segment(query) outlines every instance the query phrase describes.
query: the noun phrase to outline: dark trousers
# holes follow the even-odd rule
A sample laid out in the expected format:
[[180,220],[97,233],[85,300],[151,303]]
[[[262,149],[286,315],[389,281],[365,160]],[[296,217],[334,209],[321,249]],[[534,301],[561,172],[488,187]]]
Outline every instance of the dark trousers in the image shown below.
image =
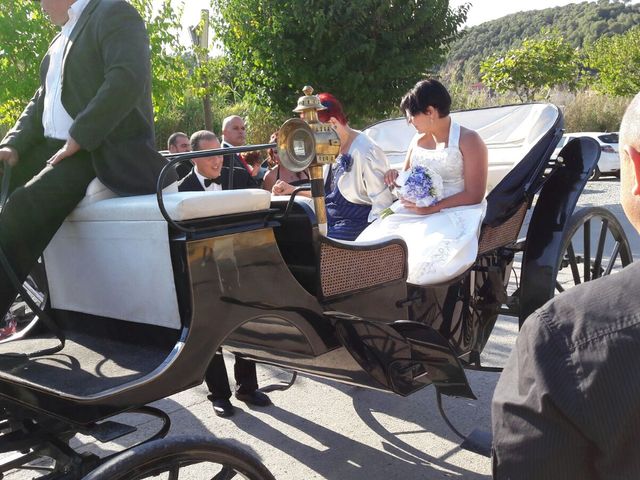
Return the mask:
[[[96,175],[88,152],[81,151],[63,160],[54,167],[46,166],[46,162],[65,142],[52,140],[42,142],[20,157],[17,165],[11,169],[11,194],[5,206],[0,212],[0,246],[11,264],[19,279],[24,280],[64,220],[84,196],[88,185]],[[15,299],[16,291],[4,270],[0,267],[0,319],[4,316]]]
[[[231,396],[231,391],[222,353],[222,349],[218,349],[207,369],[205,376],[206,383],[211,394],[211,398],[215,400],[222,399],[229,399]],[[253,392],[258,388],[255,362],[235,356],[234,374],[236,383],[236,393],[245,394],[249,394]]]

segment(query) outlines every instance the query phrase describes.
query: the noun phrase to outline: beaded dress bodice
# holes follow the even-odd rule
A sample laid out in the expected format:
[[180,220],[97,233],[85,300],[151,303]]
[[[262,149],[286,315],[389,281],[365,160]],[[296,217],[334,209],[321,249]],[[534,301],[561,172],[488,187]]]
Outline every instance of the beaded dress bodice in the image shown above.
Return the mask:
[[440,145],[435,149],[429,149],[418,146],[416,142],[413,142],[411,154],[411,166],[417,165],[426,166],[441,176],[443,181],[443,197],[447,197],[464,191],[464,166],[462,154],[459,149],[460,125],[452,121],[450,129],[448,146]]

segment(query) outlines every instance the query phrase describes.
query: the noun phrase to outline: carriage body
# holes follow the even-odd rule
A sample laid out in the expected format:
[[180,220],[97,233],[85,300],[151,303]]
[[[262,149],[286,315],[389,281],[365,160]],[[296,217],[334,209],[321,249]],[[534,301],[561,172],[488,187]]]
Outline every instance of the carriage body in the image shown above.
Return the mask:
[[[444,394],[474,398],[463,371],[465,367],[480,368],[480,356],[499,314],[504,313],[506,303],[521,319],[551,297],[564,245],[562,237],[578,197],[598,159],[599,149],[587,140],[575,140],[562,150],[563,163],[550,167],[549,158],[562,134],[562,115],[551,105],[524,105],[458,113],[461,123],[482,132],[473,122],[481,118],[498,144],[496,170],[517,149],[522,154],[501,180],[495,176],[482,229],[478,259],[468,271],[445,284],[423,287],[407,284],[407,250],[403,240],[391,239],[372,244],[335,241],[320,234],[313,209],[307,202],[279,198],[262,191],[191,192],[164,194],[172,220],[168,223],[157,210],[155,197],[103,198],[80,206],[63,226],[45,254],[53,315],[67,333],[66,348],[54,356],[35,359],[0,359],[0,407],[8,416],[30,417],[64,431],[90,429],[106,417],[144,405],[201,383],[207,366],[220,345],[245,358],[348,383],[407,395],[432,383]],[[523,258],[518,307],[508,300],[507,286],[514,259],[519,253]],[[27,338],[0,345],[1,352],[40,348],[39,339]],[[525,241],[518,238],[528,210],[532,211]],[[497,142],[510,124],[513,137]],[[371,129],[385,131],[381,123]],[[535,115],[539,123],[526,122]]]

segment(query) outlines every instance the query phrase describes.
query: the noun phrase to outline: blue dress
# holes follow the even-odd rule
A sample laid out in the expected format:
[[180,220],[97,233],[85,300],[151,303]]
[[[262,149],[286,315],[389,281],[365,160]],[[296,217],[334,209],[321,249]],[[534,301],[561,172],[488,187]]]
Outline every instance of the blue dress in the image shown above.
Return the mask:
[[328,236],[332,238],[343,240],[354,240],[369,224],[368,218],[371,210],[371,205],[363,205],[350,202],[344,198],[338,187],[338,181],[342,175],[349,174],[350,168],[353,161],[350,154],[340,154],[337,159],[335,164],[331,166],[330,172],[325,183],[325,198],[328,226]]

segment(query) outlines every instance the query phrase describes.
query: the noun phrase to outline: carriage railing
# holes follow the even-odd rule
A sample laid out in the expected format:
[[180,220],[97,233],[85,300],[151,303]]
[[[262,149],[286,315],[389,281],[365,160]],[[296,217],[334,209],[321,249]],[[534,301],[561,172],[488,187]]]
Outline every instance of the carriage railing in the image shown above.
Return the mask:
[[[193,159],[202,158],[213,156],[221,156],[232,155],[246,152],[267,150],[278,146],[274,143],[268,144],[261,144],[236,147],[213,149],[190,152],[163,154],[164,157],[168,159],[168,163],[163,168],[158,178],[156,186],[156,195],[159,208],[162,215],[169,225],[177,230],[187,233],[194,233],[204,229],[201,227],[187,227],[173,220],[167,211],[165,207],[163,198],[165,181],[170,172],[174,171],[176,165]],[[224,167],[230,169],[229,181],[231,186],[233,179],[234,162],[231,161],[228,167]]]

